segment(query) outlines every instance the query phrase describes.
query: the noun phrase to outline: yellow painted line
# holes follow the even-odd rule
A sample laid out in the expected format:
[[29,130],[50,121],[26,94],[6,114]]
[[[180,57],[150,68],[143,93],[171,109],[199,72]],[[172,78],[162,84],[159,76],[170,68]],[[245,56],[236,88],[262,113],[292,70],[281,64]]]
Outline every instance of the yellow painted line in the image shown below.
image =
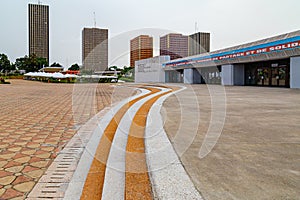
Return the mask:
[[126,104],[116,113],[114,117],[104,131],[97,148],[93,161],[86,179],[82,193],[81,200],[97,200],[102,198],[102,194],[104,182],[105,175],[106,165],[114,136],[118,126],[122,118],[130,107],[135,103],[140,100],[144,98],[160,91],[159,89],[153,88],[144,88],[152,91],[147,94],[130,101]]
[[[155,102],[161,97],[167,94],[172,92],[172,90],[167,92],[163,93],[152,98],[143,104],[134,117],[131,125],[127,143],[126,150],[126,163],[125,186],[125,200],[144,199],[153,199],[151,183],[149,178],[147,165],[146,160],[144,139],[145,129],[148,114],[150,109]],[[176,90],[176,87],[169,87],[171,88]]]

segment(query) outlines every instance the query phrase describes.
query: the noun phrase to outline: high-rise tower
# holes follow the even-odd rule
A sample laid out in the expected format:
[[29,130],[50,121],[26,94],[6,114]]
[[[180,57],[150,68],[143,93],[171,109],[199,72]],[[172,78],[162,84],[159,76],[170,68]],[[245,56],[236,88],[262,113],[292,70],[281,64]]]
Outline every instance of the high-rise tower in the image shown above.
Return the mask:
[[28,6],[29,28],[29,55],[34,54],[38,57],[45,58],[46,58],[49,63],[49,6],[45,5],[37,4],[29,4]]
[[210,52],[210,33],[198,32],[199,33],[194,33],[196,34],[189,35],[188,48],[188,56],[191,56],[200,54]]
[[84,28],[82,32],[82,61],[84,69],[89,70],[101,72],[101,71],[105,71],[108,67],[108,29],[90,28]]
[[135,61],[136,61],[153,57],[153,37],[151,37],[147,35],[141,35],[131,40],[130,41],[130,66],[133,67],[135,66]]
[[160,38],[160,54],[161,56],[165,55],[169,55],[171,59],[171,60],[188,56],[188,36],[185,36],[181,34],[173,33],[171,33]]

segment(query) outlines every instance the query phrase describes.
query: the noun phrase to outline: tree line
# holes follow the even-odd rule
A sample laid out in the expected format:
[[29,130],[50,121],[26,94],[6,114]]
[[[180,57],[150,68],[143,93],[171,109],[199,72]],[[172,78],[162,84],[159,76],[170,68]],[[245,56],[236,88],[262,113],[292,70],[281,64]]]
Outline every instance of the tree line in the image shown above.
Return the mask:
[[[24,57],[17,58],[15,62],[16,63],[13,63],[9,60],[7,55],[6,55],[2,53],[0,55],[0,73],[3,73],[18,72],[21,70],[25,71],[26,73],[31,72],[36,72],[45,67],[48,67],[49,65],[47,59],[38,57],[34,54],[29,55],[29,56],[25,55]],[[118,68],[117,66],[113,66],[108,68],[108,70],[113,71],[121,71],[120,75],[124,75],[126,74],[133,69],[132,67],[128,67],[124,66],[123,68]],[[80,70],[80,66],[76,63],[67,69],[70,70]],[[54,63],[50,65],[50,67],[62,67],[62,65],[56,62],[54,62]]]
[[[45,67],[49,66],[49,64],[47,60],[48,59],[38,57],[34,54],[28,55],[30,56],[25,55],[24,57],[18,58],[16,59],[15,63],[12,63],[8,58],[8,56],[2,53],[1,55],[0,53],[0,73],[8,73],[12,71],[18,71],[23,70],[26,72],[36,72]],[[79,70],[80,68],[78,64],[73,64],[69,70]],[[56,62],[54,62],[54,63],[50,65],[50,67],[62,67],[62,65]]]

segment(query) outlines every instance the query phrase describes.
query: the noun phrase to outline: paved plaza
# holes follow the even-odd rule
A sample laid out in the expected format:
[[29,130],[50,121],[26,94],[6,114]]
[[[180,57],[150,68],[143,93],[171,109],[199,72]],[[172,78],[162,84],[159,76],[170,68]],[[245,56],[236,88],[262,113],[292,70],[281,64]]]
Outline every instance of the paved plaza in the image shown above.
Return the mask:
[[[177,153],[181,154],[181,160],[183,164],[203,198],[211,200],[220,199],[299,199],[300,195],[300,90],[294,89],[259,87],[225,87],[226,101],[226,116],[223,129],[216,145],[206,157],[200,159],[199,152],[209,127],[210,123],[214,126],[222,125],[222,120],[211,122],[212,111],[213,106],[222,114],[222,99],[224,95],[222,86],[211,85],[211,94],[205,85],[192,85],[186,90],[166,100],[162,111],[164,118],[166,131],[173,142]],[[181,134],[177,132],[181,127],[184,131],[184,138],[194,138],[191,144],[187,141],[177,139]],[[217,103],[212,106],[211,95],[217,98]],[[199,119],[193,118],[195,111],[199,112]],[[199,108],[191,107],[196,100]],[[193,132],[193,127],[198,127],[195,136]],[[184,118],[192,118],[188,121]]]
[[[245,87],[224,87],[216,85],[179,85],[186,88],[160,102],[162,118],[154,114],[147,118],[148,137],[145,143],[147,149],[154,152],[158,149],[174,149],[165,141],[157,141],[150,143],[151,139],[159,135],[155,131],[160,123],[156,120],[160,120],[179,158],[175,163],[171,158],[169,162],[164,151],[149,159],[155,162],[159,158],[158,166],[153,167],[151,181],[155,178],[160,181],[151,187],[163,198],[166,191],[176,194],[181,188],[171,181],[179,177],[186,177],[186,183],[191,182],[204,199],[299,199],[300,191],[300,90],[279,88]],[[0,199],[25,199],[45,174],[68,142],[75,138],[81,127],[89,123],[90,119],[106,107],[114,105],[124,99],[137,94],[141,95],[134,88],[138,85],[94,84],[51,84],[19,80],[11,80],[11,85],[0,85],[0,103],[1,107],[0,126]],[[130,113],[125,121],[121,122],[124,131],[129,129]],[[183,165],[182,174],[176,173],[169,169]],[[137,112],[138,104],[133,104],[132,112]],[[83,167],[79,166],[70,166],[76,173],[76,168]],[[152,90],[158,90],[156,85],[152,85]],[[184,199],[193,198],[189,193]],[[189,176],[184,176],[184,168]],[[104,180],[110,182],[115,184],[113,180]],[[164,91],[168,87],[162,86]],[[132,134],[137,132],[134,128]],[[146,123],[146,118],[141,121]],[[85,168],[87,163],[82,163]],[[159,129],[160,134],[164,133]]]
[[85,84],[83,88],[68,84],[50,84],[37,82],[18,80],[9,80],[13,84],[7,85],[0,85],[0,111],[1,109],[0,121],[0,199],[24,199],[42,176],[57,154],[72,137],[80,126],[106,106],[112,105],[111,103],[122,99],[133,94],[133,90],[129,88],[119,88],[117,95],[114,95],[114,87],[108,84],[94,85],[88,88]]

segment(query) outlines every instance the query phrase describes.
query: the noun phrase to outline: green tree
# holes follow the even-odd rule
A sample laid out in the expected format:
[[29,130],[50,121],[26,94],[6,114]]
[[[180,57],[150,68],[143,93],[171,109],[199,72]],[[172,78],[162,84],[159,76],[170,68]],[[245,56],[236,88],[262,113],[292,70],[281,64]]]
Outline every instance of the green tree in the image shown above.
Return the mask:
[[123,75],[127,73],[128,72],[134,68],[132,67],[128,67],[124,66],[123,70],[121,72]]
[[42,66],[42,68],[48,66],[48,63],[46,58],[42,58],[38,57],[36,59],[38,66]]
[[67,70],[72,70],[76,71],[80,70],[80,68],[78,64],[76,64],[78,63],[74,64]]
[[26,55],[23,57],[16,59],[15,66],[20,70],[25,70],[27,72],[36,72],[40,69],[48,65],[48,63],[46,59],[44,58],[39,58],[34,54],[32,54],[28,56]]
[[0,72],[10,71],[15,69],[14,65],[11,65],[11,64],[7,56],[8,55],[2,54],[0,54]]
[[49,67],[62,67],[62,65],[56,62],[55,62]]
[[113,66],[109,67],[109,70],[111,71],[118,70],[116,71],[120,70],[117,66]]

